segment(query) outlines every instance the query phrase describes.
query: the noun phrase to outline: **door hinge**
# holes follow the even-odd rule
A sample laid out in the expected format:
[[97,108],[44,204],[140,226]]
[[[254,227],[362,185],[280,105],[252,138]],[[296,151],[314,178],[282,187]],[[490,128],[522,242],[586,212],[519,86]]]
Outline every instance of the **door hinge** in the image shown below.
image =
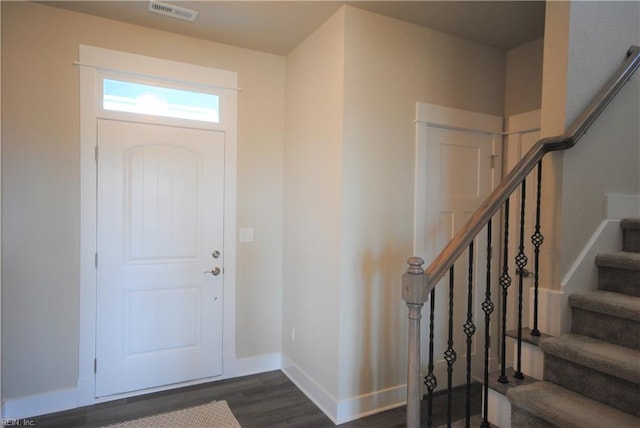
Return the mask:
[[499,158],[499,155],[491,155],[490,157],[491,159],[490,164],[491,162],[491,167],[493,170],[496,166],[496,162]]
[[94,359],[94,374],[98,373],[97,372],[97,359],[98,358]]
[[95,146],[95,159],[97,163],[98,160],[98,146]]
[[98,267],[98,254],[96,251],[94,259],[94,263],[96,268]]

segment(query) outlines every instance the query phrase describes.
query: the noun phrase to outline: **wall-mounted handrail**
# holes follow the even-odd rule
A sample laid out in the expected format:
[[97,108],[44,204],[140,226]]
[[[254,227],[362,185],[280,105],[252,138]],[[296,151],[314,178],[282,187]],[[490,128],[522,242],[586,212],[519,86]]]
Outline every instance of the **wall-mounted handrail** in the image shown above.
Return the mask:
[[632,46],[628,51],[626,60],[598,93],[591,102],[562,135],[539,140],[481,205],[463,227],[433,261],[425,271],[427,279],[427,294],[431,291],[487,223],[500,209],[506,200],[516,189],[547,152],[569,149],[574,146],[586,132],[600,114],[640,66],[640,46]]

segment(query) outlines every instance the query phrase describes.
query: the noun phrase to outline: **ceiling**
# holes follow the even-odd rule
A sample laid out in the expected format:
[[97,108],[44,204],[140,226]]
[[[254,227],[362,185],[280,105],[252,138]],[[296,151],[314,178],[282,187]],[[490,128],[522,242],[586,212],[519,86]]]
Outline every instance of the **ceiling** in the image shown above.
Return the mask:
[[510,49],[543,36],[544,26],[544,1],[335,1],[330,0],[316,1],[289,0],[285,1],[194,1],[162,0],[166,3],[199,11],[195,24],[147,12],[149,1],[125,1],[44,1],[39,3],[193,37],[281,55],[287,54],[314,31],[344,4],[367,10],[503,49]]

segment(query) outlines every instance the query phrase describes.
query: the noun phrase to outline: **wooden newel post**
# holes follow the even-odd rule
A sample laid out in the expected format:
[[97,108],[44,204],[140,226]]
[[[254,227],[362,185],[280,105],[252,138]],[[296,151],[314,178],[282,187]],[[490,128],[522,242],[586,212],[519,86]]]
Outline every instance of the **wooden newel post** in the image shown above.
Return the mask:
[[402,280],[402,296],[408,307],[409,328],[408,343],[407,407],[407,428],[420,428],[420,403],[422,394],[421,385],[420,340],[420,323],[422,307],[428,296],[426,278],[422,267],[424,260],[417,257],[413,257],[408,260],[409,267]]

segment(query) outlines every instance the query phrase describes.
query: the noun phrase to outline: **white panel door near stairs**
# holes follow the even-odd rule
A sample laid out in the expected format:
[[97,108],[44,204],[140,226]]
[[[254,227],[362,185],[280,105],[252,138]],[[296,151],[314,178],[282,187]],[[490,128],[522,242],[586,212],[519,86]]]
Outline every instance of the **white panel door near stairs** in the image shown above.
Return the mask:
[[[466,222],[501,179],[502,117],[421,103],[418,103],[417,116],[415,239],[414,252],[429,264]],[[476,327],[472,352],[474,356],[482,347],[484,336],[484,315],[480,306],[485,298],[486,280],[486,234],[484,230],[475,241],[474,256],[474,279],[472,298],[472,320]],[[464,252],[455,266],[454,311],[454,341],[459,359],[467,352],[464,346],[466,337],[461,326],[465,323],[467,315],[468,278],[468,252]],[[448,303],[448,290],[443,281],[436,288],[435,306],[436,332],[434,340],[435,370],[437,377],[446,379],[443,355],[447,347]],[[497,248],[500,227],[496,223],[492,230],[493,247]],[[464,370],[454,372],[454,384],[463,382]],[[497,280],[491,284],[494,304],[497,300]],[[479,373],[481,358],[473,358],[474,372]],[[492,258],[492,273],[497,272],[497,257]],[[427,356],[427,349],[423,347],[422,355]],[[422,318],[428,318],[428,311]]]
[[222,358],[224,142],[224,132],[98,119],[97,325],[96,366],[96,398],[222,375]]

